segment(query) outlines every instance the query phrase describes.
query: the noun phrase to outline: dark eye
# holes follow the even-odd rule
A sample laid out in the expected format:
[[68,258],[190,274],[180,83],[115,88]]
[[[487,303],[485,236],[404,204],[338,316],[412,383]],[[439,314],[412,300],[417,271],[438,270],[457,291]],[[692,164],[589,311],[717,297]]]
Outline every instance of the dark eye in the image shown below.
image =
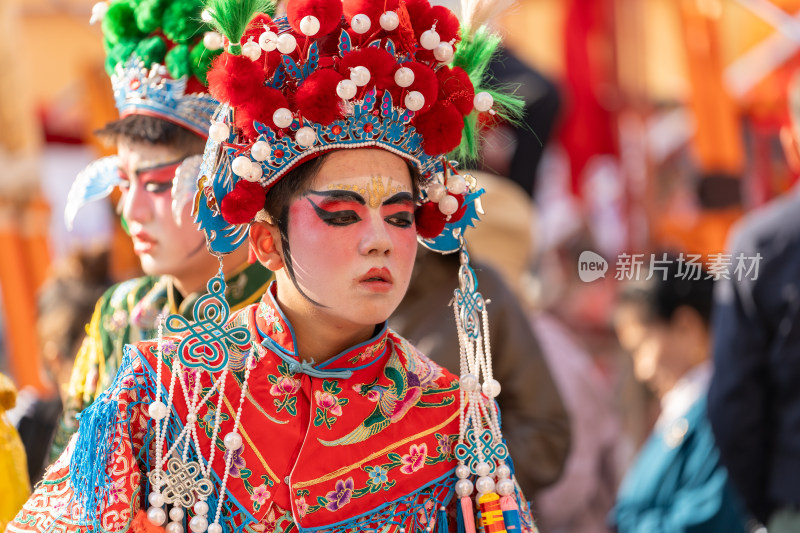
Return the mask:
[[172,182],[149,182],[145,184],[145,191],[151,193],[160,194],[171,190],[172,186]]
[[385,219],[388,223],[401,228],[406,228],[411,226],[414,221],[414,217],[413,213],[409,212],[400,212],[387,217]]
[[346,226],[360,221],[361,219],[358,215],[351,211],[339,211],[337,212],[329,213],[322,216],[323,221],[331,225],[338,226]]

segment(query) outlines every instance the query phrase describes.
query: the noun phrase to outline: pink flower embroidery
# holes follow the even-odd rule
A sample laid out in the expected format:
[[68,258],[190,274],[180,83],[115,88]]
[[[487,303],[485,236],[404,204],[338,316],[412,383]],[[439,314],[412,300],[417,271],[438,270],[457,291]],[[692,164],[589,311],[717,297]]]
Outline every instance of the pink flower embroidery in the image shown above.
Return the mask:
[[328,410],[331,415],[336,416],[341,416],[342,410],[337,397],[331,393],[318,390],[315,393],[315,399],[318,406],[324,410]]
[[400,469],[403,474],[411,474],[421,469],[424,465],[427,454],[427,443],[423,443],[419,445],[411,445],[408,454],[402,457],[401,461],[403,465]]
[[273,384],[270,390],[270,394],[274,396],[293,395],[300,389],[300,381],[291,377],[282,376],[277,378],[277,382]]
[[254,489],[253,493],[251,496],[251,500],[255,502],[260,506],[263,506],[268,498],[270,498],[271,494],[269,490],[267,490],[266,485],[262,484]]
[[305,516],[309,507],[308,503],[306,501],[304,496],[300,496],[302,497],[295,499],[296,508],[299,515],[301,517]]

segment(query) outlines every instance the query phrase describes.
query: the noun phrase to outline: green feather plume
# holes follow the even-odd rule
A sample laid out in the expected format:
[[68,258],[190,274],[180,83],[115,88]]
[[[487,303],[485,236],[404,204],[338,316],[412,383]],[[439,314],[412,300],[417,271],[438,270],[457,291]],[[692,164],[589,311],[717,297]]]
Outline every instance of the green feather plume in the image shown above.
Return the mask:
[[206,0],[206,7],[211,17],[211,24],[216,30],[227,38],[230,43],[234,43],[232,52],[240,51],[239,43],[253,17],[259,13],[266,13],[272,16],[275,11],[275,0]]
[[[461,42],[457,45],[452,64],[465,70],[473,85],[476,93],[487,91],[494,99],[493,110],[500,119],[515,124],[519,123],[524,110],[524,101],[520,98],[508,87],[502,88],[493,85],[487,75],[488,67],[501,41],[500,37],[484,26],[473,32],[467,28],[461,31]],[[449,155],[465,164],[470,164],[475,162],[477,158],[478,146],[477,138],[478,132],[477,113],[473,112],[464,118],[464,125],[461,144]]]

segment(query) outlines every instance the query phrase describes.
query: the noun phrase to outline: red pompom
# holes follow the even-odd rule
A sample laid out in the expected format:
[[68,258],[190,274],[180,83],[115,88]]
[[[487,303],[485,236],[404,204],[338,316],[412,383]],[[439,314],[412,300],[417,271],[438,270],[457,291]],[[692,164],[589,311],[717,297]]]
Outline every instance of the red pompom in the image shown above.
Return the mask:
[[263,86],[264,74],[260,63],[255,62],[244,56],[234,55],[226,52],[218,56],[214,61],[208,75],[209,92],[219,101],[229,103],[235,107],[253,100]]
[[445,102],[437,102],[428,112],[418,115],[414,119],[414,125],[417,131],[423,138],[423,149],[426,154],[434,156],[448,153],[459,145],[464,124],[462,115],[455,106]]
[[165,529],[159,526],[154,525],[148,520],[147,513],[143,510],[139,510],[131,524],[130,531],[133,533],[165,533]]
[[235,125],[241,129],[248,140],[254,140],[258,135],[252,122],[256,121],[260,122],[271,128],[276,129],[272,118],[275,111],[280,108],[289,106],[286,98],[281,91],[270,87],[261,86],[253,99],[241,105],[235,112]]
[[[428,66],[418,62],[406,62],[396,67],[404,66],[409,68],[413,71],[415,76],[414,81],[407,89],[407,91],[418,91],[424,96],[425,102],[424,106],[417,113],[423,113],[430,109],[433,104],[437,101],[438,91],[438,83],[435,72]],[[405,105],[401,100],[397,105]]]
[[350,73],[350,69],[357,66],[365,66],[370,72],[370,79],[366,87],[376,87],[380,90],[389,89],[396,87],[394,80],[394,73],[396,69],[396,59],[386,50],[382,48],[372,47],[366,47],[361,49],[352,51],[344,56],[339,63],[337,69],[341,75],[349,79]]
[[[446,7],[437,5],[432,7],[426,11],[419,10],[422,12],[419,19],[412,18],[416,39],[419,40],[423,32],[429,30],[436,24],[435,30],[439,35],[441,42],[447,42],[454,41],[454,45],[460,39],[459,32],[460,24],[455,14]],[[428,50],[419,46],[416,51],[415,58],[419,61],[435,61],[435,57],[432,50]]]
[[247,43],[252,38],[257,44],[260,37],[265,31],[265,27],[269,28],[272,31],[277,33],[277,24],[275,24],[270,16],[264,13],[259,13],[251,20],[241,40],[241,44]]
[[443,66],[436,73],[439,85],[438,100],[448,102],[454,104],[463,115],[467,115],[473,110],[475,93],[474,88],[469,77],[465,71],[459,67],[451,67]]
[[223,217],[228,223],[235,224],[241,224],[248,223],[255,217],[259,210],[263,208],[266,195],[264,188],[258,183],[240,179],[232,191],[223,198],[221,204],[221,213]]
[[369,17],[371,22],[370,33],[380,30],[380,17],[385,11],[396,10],[400,0],[343,0],[343,13],[348,24],[349,24],[354,15],[363,14]]
[[424,239],[432,239],[438,236],[443,230],[446,224],[446,216],[440,211],[437,203],[432,202],[428,202],[418,206],[415,210],[415,222],[417,234]]
[[318,32],[308,37],[319,37],[328,34],[340,25],[343,11],[341,0],[289,0],[286,5],[286,11],[288,20],[293,30],[301,35],[303,35],[300,29],[300,23],[303,18],[307,16],[313,16],[317,18],[320,24]]
[[340,106],[341,100],[336,93],[337,84],[345,78],[333,69],[321,69],[310,75],[299,88],[295,96],[295,104],[298,110],[304,118],[327,126],[343,116]]

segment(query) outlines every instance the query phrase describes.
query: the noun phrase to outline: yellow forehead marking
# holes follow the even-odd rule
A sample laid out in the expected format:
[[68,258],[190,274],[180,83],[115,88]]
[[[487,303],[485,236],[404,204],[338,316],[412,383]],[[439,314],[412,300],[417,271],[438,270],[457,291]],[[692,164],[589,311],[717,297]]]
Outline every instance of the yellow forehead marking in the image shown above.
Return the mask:
[[386,183],[384,183],[383,178],[379,176],[373,176],[369,184],[365,187],[357,185],[337,184],[332,184],[328,186],[328,190],[350,190],[358,193],[365,198],[367,203],[370,208],[379,208],[383,201],[400,192],[406,191],[405,187],[398,185],[392,185],[392,178],[386,178]]

